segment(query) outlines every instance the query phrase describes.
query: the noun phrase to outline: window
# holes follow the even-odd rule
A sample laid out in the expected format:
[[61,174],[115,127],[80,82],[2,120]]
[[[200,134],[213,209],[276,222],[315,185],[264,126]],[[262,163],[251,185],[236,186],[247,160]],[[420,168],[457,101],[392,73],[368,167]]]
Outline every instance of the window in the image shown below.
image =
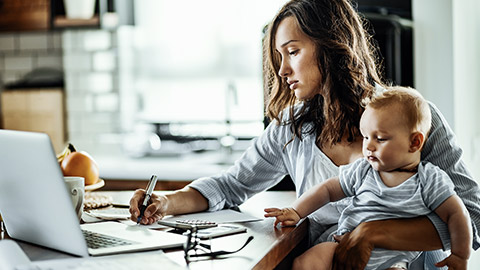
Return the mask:
[[262,48],[263,28],[272,18],[285,1],[275,0],[210,0],[200,1],[143,0],[135,2],[135,26],[133,30],[133,59],[135,68],[131,71],[133,80],[135,111],[135,122],[170,123],[180,135],[209,136],[219,137],[226,134],[250,137],[259,135],[263,129],[264,108],[262,74]]

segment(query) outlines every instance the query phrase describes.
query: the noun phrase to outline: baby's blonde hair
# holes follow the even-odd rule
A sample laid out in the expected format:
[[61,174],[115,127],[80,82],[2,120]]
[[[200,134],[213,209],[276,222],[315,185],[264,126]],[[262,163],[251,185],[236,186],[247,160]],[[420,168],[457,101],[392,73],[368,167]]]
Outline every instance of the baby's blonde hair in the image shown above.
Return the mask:
[[412,132],[422,132],[426,137],[431,127],[431,111],[428,103],[418,91],[412,88],[397,86],[391,86],[386,88],[386,90],[378,93],[369,98],[363,100],[364,107],[369,106],[374,109],[381,109],[388,106],[397,105],[401,107],[407,123],[406,123]]

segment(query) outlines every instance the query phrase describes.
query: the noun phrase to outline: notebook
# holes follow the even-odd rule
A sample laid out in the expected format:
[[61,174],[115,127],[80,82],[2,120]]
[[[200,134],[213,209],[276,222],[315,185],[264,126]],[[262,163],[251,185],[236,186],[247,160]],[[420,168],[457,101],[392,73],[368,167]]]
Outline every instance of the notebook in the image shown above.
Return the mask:
[[[186,240],[186,236],[161,231],[151,230],[140,225],[128,225],[112,221],[80,225],[74,209],[50,140],[47,134],[40,133],[4,130],[0,130],[0,212],[4,221],[6,229],[11,238],[17,239],[83,257],[146,250],[180,247]],[[108,240],[102,240],[97,243],[97,248],[87,247],[84,233],[96,236],[100,234],[120,241],[113,246],[102,247]]]

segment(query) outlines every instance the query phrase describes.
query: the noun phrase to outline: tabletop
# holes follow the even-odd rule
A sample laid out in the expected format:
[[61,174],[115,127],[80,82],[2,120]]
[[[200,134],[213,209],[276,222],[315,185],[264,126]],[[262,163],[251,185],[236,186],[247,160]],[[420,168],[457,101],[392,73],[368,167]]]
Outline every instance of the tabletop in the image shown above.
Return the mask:
[[[291,267],[291,259],[293,255],[303,251],[306,246],[308,226],[308,220],[305,220],[294,227],[273,227],[274,218],[263,218],[263,209],[266,207],[283,207],[290,206],[295,199],[295,192],[289,191],[270,191],[260,193],[252,197],[239,207],[241,211],[261,219],[260,221],[237,223],[247,228],[247,232],[208,240],[212,246],[212,250],[236,250],[244,243],[249,236],[254,236],[254,239],[243,249],[237,253],[220,257],[215,259],[209,259],[195,260],[188,265],[188,269],[227,269],[231,270],[238,269],[287,269]],[[73,258],[71,255],[27,243],[21,241],[17,241],[29,258],[33,261],[66,258]],[[166,255],[175,262],[181,265],[186,265],[183,249],[169,249],[164,251]],[[127,200],[131,195],[132,191],[121,192],[115,191],[110,192],[102,192],[112,195],[117,200]]]

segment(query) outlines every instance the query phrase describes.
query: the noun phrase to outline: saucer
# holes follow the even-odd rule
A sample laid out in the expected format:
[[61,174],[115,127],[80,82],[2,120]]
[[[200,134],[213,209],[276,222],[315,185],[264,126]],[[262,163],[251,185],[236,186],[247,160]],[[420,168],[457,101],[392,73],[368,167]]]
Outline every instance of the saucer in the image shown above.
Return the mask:
[[100,188],[104,186],[105,185],[105,181],[102,179],[98,179],[100,180],[96,183],[91,185],[86,185],[85,187],[85,191],[92,191]]

